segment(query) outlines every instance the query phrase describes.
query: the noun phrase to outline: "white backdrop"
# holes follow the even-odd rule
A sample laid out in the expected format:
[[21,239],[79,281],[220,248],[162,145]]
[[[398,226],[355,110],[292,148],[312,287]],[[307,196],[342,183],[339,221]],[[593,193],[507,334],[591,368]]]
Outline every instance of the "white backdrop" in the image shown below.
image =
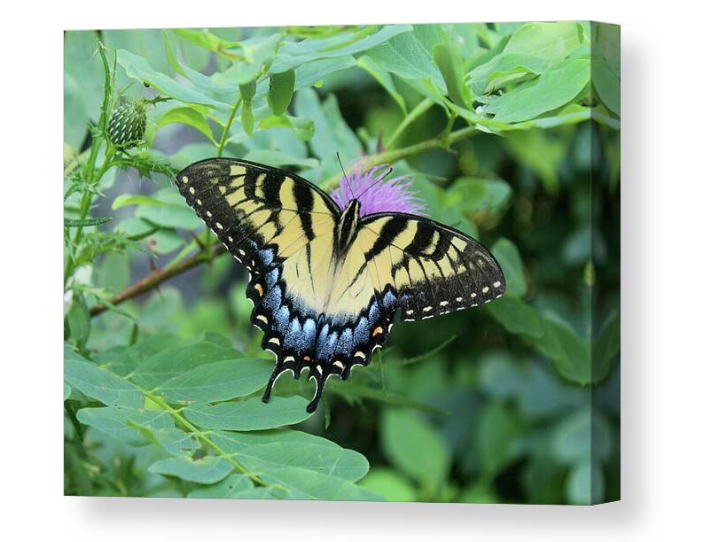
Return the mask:
[[[375,540],[380,539],[431,540],[601,540],[690,539],[704,530],[704,380],[704,256],[705,179],[702,163],[704,155],[704,23],[693,2],[630,3],[613,0],[584,2],[550,1],[454,2],[450,0],[410,3],[357,0],[353,2],[288,0],[218,1],[64,1],[52,3],[15,3],[6,13],[0,52],[2,164],[0,168],[0,204],[2,208],[2,340],[0,372],[3,411],[15,413],[2,421],[2,529],[8,540],[48,537],[55,541],[172,540]],[[405,22],[592,19],[622,24],[623,108],[623,502],[591,508],[518,506],[150,500],[146,499],[62,498],[61,368],[61,303],[59,293],[61,269],[60,142],[62,131],[62,29]]]

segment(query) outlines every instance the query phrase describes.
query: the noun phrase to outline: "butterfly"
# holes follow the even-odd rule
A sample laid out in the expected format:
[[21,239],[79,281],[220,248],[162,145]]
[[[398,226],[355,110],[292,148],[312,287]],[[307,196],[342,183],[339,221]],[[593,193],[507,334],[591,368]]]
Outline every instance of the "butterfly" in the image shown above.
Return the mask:
[[275,366],[262,400],[268,402],[277,378],[289,370],[298,379],[305,368],[316,384],[315,394],[306,411],[316,410],[328,377],[335,375],[346,381],[355,365],[369,365],[372,353],[387,342],[397,311],[405,321],[420,320],[487,303],[503,295],[506,285],[502,270],[492,254],[476,240],[459,231],[424,217],[398,212],[382,212],[360,216],[361,201],[353,198],[343,210],[320,188],[291,172],[239,159],[215,158],[193,163],[178,174],[176,184],[184,198],[231,253],[251,273],[246,292],[253,304],[251,322],[263,331],[262,348],[276,354]]

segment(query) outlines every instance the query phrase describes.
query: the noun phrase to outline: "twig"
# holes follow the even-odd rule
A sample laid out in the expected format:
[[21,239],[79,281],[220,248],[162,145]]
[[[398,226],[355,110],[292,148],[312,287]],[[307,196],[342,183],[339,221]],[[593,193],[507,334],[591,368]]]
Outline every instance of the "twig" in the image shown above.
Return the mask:
[[[194,267],[212,260],[226,252],[226,248],[221,243],[213,245],[209,251],[203,251],[191,257],[186,259],[171,267],[161,270],[155,270],[145,277],[136,282],[118,294],[110,300],[110,305],[117,305],[129,299],[136,297],[153,289],[170,278],[185,272]],[[107,310],[108,306],[101,304],[97,304],[90,309],[90,317],[99,315]]]

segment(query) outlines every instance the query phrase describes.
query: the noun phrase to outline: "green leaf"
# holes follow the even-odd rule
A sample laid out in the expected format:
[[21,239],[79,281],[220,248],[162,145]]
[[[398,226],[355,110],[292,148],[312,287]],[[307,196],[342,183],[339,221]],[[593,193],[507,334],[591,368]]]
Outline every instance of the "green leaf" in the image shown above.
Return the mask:
[[382,447],[387,457],[393,464],[424,486],[432,490],[438,488],[447,476],[450,466],[450,452],[447,444],[436,428],[420,414],[410,411],[394,409],[386,409],[383,414],[381,422]]
[[259,123],[259,130],[264,130],[270,128],[287,128],[292,130],[297,139],[304,141],[308,141],[313,137],[315,130],[314,122],[308,118],[303,118],[283,115],[281,116],[272,116],[261,119]]
[[288,434],[296,432],[287,431],[282,434],[282,440],[257,444],[243,445],[248,442],[247,434],[217,432],[213,434],[213,440],[225,450],[229,451],[235,448],[234,455],[239,462],[247,458],[252,458],[283,467],[295,467],[309,470],[319,473],[340,478],[354,482],[362,478],[367,473],[369,466],[365,457],[360,453],[342,448],[329,441],[320,438],[316,440],[311,439],[289,438]]
[[[166,412],[159,410],[146,410],[141,407],[135,408],[120,406],[110,406],[98,408],[83,408],[77,412],[77,417],[80,422],[113,437],[130,446],[145,446],[150,442],[146,437],[136,426],[127,424],[129,420],[155,431],[176,431],[173,420]],[[194,444],[194,448],[199,446]]]
[[550,69],[533,81],[527,82],[495,99],[485,110],[494,115],[494,121],[509,123],[530,120],[542,114],[559,108],[571,101],[584,89],[590,80],[590,60],[581,58],[564,60]]
[[243,128],[248,135],[252,135],[254,130],[253,99],[256,87],[254,80],[240,86],[240,90],[242,98],[241,115],[241,121]]
[[540,22],[525,24],[513,33],[509,41],[503,50],[503,54],[514,53],[519,53],[536,56],[552,61],[558,61],[565,58],[580,45],[579,26],[576,22],[553,22],[547,23]]
[[213,135],[211,127],[203,114],[190,107],[177,107],[167,111],[157,122],[157,129],[166,125],[174,123],[181,123],[192,127],[196,129],[204,135],[215,145],[218,145]]
[[469,77],[470,89],[475,96],[495,92],[511,83],[517,83],[520,79],[541,74],[550,66],[550,60],[525,53],[505,53],[494,57],[491,61],[479,66],[470,72]]
[[592,381],[592,368],[589,344],[575,333],[567,324],[554,315],[550,319],[545,318],[543,323],[544,333],[541,341],[537,341],[537,346],[546,354],[551,357],[559,372],[566,378],[583,385]]
[[287,491],[286,498],[293,499],[346,500],[364,500],[371,501],[382,500],[381,496],[346,480],[307,469],[290,466],[282,466],[251,457],[241,457],[241,462],[246,469],[256,474],[266,482],[283,487]]
[[77,219],[64,218],[64,228],[83,227],[98,226],[110,222],[112,219],[112,217],[99,217],[95,218]]
[[514,297],[504,297],[489,304],[487,308],[491,315],[495,318],[511,333],[524,335],[536,339],[542,338],[544,334],[543,322],[533,308]]
[[415,33],[402,34],[394,37],[388,41],[368,51],[368,56],[379,66],[383,69],[405,79],[414,80],[414,79],[429,80],[436,88],[445,93],[446,87],[443,76],[437,67],[430,51],[425,48],[416,37]]
[[359,58],[357,61],[358,66],[366,71],[375,78],[378,83],[387,91],[399,107],[404,115],[408,114],[404,98],[397,90],[390,74],[376,63],[373,59],[366,55]]
[[70,386],[65,382],[63,384],[63,400],[65,401],[70,398],[71,392],[72,391]]
[[91,319],[83,294],[79,291],[74,289],[72,292],[71,305],[66,317],[69,330],[72,338],[76,345],[82,348],[88,340],[91,330]]
[[287,70],[287,71],[271,74],[269,80],[269,91],[267,97],[268,104],[274,115],[278,116],[285,113],[292,99],[295,85],[295,70]]
[[193,344],[176,344],[170,347],[166,347],[136,366],[130,376],[134,382],[145,389],[152,390],[172,379],[176,378],[190,370],[225,360],[232,360],[243,356],[232,348],[224,347],[208,342],[200,342]]
[[405,477],[393,470],[381,468],[371,469],[369,474],[361,481],[359,485],[381,495],[389,502],[413,502],[417,500],[415,491],[413,486]]
[[208,486],[194,488],[188,495],[189,498],[244,498],[238,494],[247,490],[251,490],[255,487],[250,478],[242,474],[231,474],[221,481],[215,484]]
[[298,92],[295,101],[295,110],[298,116],[312,119],[315,126],[315,131],[310,141],[314,153],[325,165],[325,173],[329,175],[335,174],[339,168],[336,158],[336,153],[339,152],[344,163],[352,161],[360,156],[362,147],[356,136],[343,119],[335,96],[331,93],[322,105],[314,89],[305,89]]
[[191,87],[183,85],[163,73],[154,70],[147,60],[121,48],[118,52],[118,62],[125,70],[128,77],[135,79],[141,83],[147,83],[162,94],[173,98],[179,101],[197,106],[198,110],[203,113],[207,113],[209,109],[215,108],[227,111],[229,107],[226,103],[220,102]]
[[554,137],[539,130],[527,130],[512,133],[505,139],[508,150],[513,157],[526,166],[537,175],[550,193],[556,193],[559,186],[558,170],[569,149],[569,141],[565,138]]
[[464,59],[463,61],[460,45],[454,41],[447,41],[433,46],[433,58],[443,77],[448,90],[448,94],[452,101],[459,105],[465,106],[469,106],[471,102],[471,96],[468,88],[463,81]]
[[481,414],[477,432],[477,438],[481,467],[484,474],[492,479],[511,463],[517,452],[515,446],[521,431],[518,420],[501,403],[491,402]]
[[467,211],[496,211],[504,207],[512,192],[507,182],[499,179],[483,179],[468,177],[459,177],[444,195],[444,206],[453,207]]
[[329,75],[352,67],[356,65],[356,61],[353,56],[348,55],[341,57],[313,61],[298,67],[295,71],[295,91],[311,87],[316,85],[325,77]]
[[620,114],[620,26],[603,23],[592,23],[592,32],[595,36],[595,44],[591,51],[592,55],[592,80],[599,97],[605,106],[618,115]]
[[521,256],[515,244],[507,239],[501,238],[493,246],[491,251],[496,258],[505,276],[506,282],[506,295],[516,297],[523,297],[527,292],[527,284],[523,268]]
[[586,462],[573,467],[566,481],[566,492],[568,500],[571,504],[580,505],[589,505],[604,502],[604,485],[603,474],[600,467],[590,462]]
[[598,336],[593,343],[592,353],[593,363],[593,382],[599,382],[606,377],[610,369],[613,359],[620,350],[620,316],[616,313],[611,313],[602,326]]
[[274,167],[291,166],[295,166],[303,168],[314,168],[318,167],[320,163],[317,159],[311,158],[301,158],[295,157],[280,151],[267,149],[255,149],[248,152],[244,157],[245,160],[266,164]]
[[328,38],[309,39],[298,42],[289,41],[282,44],[277,53],[277,57],[272,65],[272,73],[283,72],[309,62],[344,57],[360,53],[385,42],[398,35],[412,30],[411,25],[387,25],[378,30],[373,26],[368,26],[348,32],[343,32]]
[[[162,449],[171,455],[178,456],[191,456],[200,445],[198,439],[192,434],[186,433],[173,427],[161,428],[156,428],[136,422],[130,417],[126,417],[124,421],[127,426],[137,429],[149,442]],[[132,412],[132,416],[136,415]]]
[[287,425],[295,424],[309,418],[311,414],[306,411],[307,400],[298,396],[285,398],[279,397],[272,398],[269,403],[265,403],[258,397],[236,402],[220,403],[213,405],[198,404],[187,407],[183,412],[188,419],[195,424],[207,429],[218,429],[240,431],[246,431],[266,429]]
[[272,371],[272,364],[271,360],[239,358],[220,361],[199,366],[162,383],[154,391],[162,395],[170,402],[208,402],[223,401],[248,395],[264,387],[267,382]]
[[64,35],[64,134],[63,141],[78,150],[87,133],[89,121],[97,123],[103,94],[104,73],[100,58],[96,53],[97,33],[93,31],[66,31]]
[[[151,196],[165,205],[157,205],[152,202],[140,203],[135,211],[135,217],[142,219],[157,225],[169,228],[177,228],[189,230],[195,230],[203,227],[203,223],[196,213],[188,206],[183,198],[175,188],[168,187],[160,190]],[[121,205],[127,204],[121,201]]]
[[187,457],[176,457],[160,460],[152,464],[148,470],[153,473],[178,477],[184,480],[205,484],[215,483],[222,480],[231,473],[234,467],[224,457],[206,456],[198,459]]
[[139,408],[144,404],[143,394],[134,385],[82,358],[65,347],[64,372],[64,377],[68,384],[82,393],[107,405],[115,405]]

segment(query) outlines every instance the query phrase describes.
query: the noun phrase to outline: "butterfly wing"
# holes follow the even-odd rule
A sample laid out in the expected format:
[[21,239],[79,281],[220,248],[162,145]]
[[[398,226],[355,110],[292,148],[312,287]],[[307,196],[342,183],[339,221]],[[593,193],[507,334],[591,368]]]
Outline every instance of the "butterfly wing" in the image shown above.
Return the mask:
[[400,213],[381,213],[367,216],[362,219],[359,245],[376,283],[376,290],[382,292],[390,288],[395,292],[396,308],[400,308],[402,319],[408,321],[424,319],[487,303],[504,295],[506,284],[502,270],[492,254],[476,240],[459,231],[426,218]]

